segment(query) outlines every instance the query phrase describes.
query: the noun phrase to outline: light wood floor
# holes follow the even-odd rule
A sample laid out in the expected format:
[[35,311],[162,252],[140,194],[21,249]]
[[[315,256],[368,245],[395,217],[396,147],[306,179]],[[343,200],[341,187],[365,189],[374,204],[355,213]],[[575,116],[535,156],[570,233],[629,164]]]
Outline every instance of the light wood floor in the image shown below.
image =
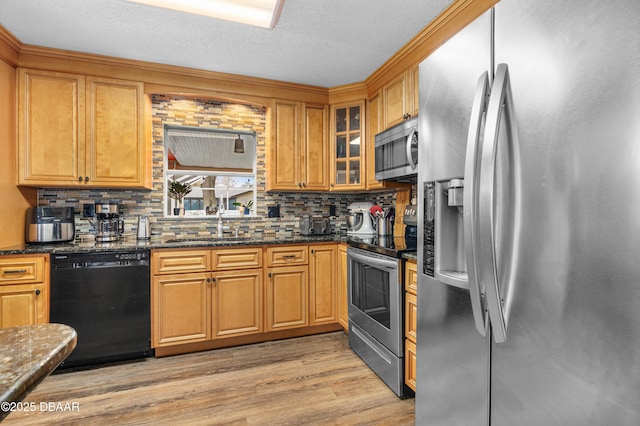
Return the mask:
[[[143,361],[48,376],[23,402],[34,402],[38,410],[32,413],[15,412],[6,417],[2,425],[97,424],[120,425],[124,424],[255,425],[414,425],[414,399],[400,399],[349,349],[347,336],[341,332],[163,358],[150,358]],[[79,403],[79,412],[40,412],[41,402]]]

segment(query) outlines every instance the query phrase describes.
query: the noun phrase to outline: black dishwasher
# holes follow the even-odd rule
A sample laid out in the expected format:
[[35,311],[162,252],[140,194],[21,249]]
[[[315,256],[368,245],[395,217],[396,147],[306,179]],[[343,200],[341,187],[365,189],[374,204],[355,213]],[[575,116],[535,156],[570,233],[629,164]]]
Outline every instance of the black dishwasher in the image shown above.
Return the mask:
[[74,328],[77,333],[77,347],[59,368],[88,366],[150,356],[154,355],[150,343],[150,288],[149,251],[142,251],[53,254],[51,258],[50,297],[50,322],[66,324]]

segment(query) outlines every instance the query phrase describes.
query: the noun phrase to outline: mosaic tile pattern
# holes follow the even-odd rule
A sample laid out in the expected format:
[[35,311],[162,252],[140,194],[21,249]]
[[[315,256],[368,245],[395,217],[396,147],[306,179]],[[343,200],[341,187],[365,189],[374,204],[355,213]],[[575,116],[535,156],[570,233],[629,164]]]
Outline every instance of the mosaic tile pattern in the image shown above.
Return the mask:
[[[82,204],[100,201],[116,201],[122,205],[122,216],[125,221],[125,235],[135,235],[138,214],[150,216],[152,234],[167,237],[208,236],[217,232],[217,221],[214,217],[172,218],[163,216],[163,125],[168,124],[183,126],[208,127],[255,132],[257,136],[257,171],[256,178],[257,192],[256,217],[247,217],[235,219],[224,219],[224,226],[234,230],[238,229],[240,234],[254,233],[258,236],[283,236],[298,231],[298,219],[301,215],[328,216],[331,204],[336,206],[336,216],[331,219],[336,232],[346,231],[347,204],[358,201],[375,201],[384,208],[396,204],[394,191],[371,193],[333,193],[265,192],[266,176],[266,128],[267,112],[264,108],[205,99],[196,99],[165,95],[152,95],[152,134],[153,188],[148,190],[70,189],[39,189],[38,194],[39,205],[74,206],[76,213],[76,235],[78,240],[93,239],[94,232],[88,219],[82,217]],[[281,218],[267,218],[267,206],[280,205]]]

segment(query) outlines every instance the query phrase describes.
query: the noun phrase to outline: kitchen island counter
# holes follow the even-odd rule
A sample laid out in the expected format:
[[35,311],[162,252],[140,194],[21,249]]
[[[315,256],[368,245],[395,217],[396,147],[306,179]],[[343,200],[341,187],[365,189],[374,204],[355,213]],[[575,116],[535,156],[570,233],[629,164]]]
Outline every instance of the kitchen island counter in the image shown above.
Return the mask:
[[0,328],[0,404],[0,420],[9,414],[14,408],[12,402],[19,402],[39,383],[53,371],[73,350],[76,346],[77,336],[74,329],[65,325],[64,324],[40,324],[27,326]]

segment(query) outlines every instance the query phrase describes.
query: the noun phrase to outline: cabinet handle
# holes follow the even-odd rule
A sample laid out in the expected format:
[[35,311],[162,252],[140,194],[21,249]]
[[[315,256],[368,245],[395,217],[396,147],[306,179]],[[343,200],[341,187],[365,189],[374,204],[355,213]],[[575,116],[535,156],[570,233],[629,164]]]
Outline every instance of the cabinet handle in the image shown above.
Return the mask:
[[82,176],[79,176],[78,181],[81,182],[82,182],[83,178]]
[[272,272],[268,273],[268,278],[272,278],[272,273],[270,273]]
[[211,281],[215,283],[217,280],[216,276],[215,278],[214,276],[211,280],[213,280]]
[[297,257],[294,255],[285,255],[284,254],[283,259],[294,259]]
[[302,187],[305,188],[306,188],[306,182],[302,182]]
[[311,254],[314,254],[315,252],[315,251],[313,248],[311,251]]
[[36,297],[37,296],[41,294],[41,290],[39,289],[38,288],[35,292]]
[[27,270],[25,269],[22,269],[18,270],[9,270],[3,271],[3,274],[7,275],[12,274],[22,274],[27,272]]
[[84,178],[85,182],[89,182],[89,177],[87,176]]

